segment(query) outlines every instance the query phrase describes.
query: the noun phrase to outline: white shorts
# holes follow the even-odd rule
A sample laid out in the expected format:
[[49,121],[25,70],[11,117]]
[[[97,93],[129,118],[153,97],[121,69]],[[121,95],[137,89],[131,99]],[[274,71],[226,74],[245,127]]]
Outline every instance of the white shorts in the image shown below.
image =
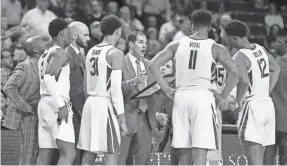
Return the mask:
[[243,105],[242,109],[239,114],[239,118],[237,122],[238,132],[239,137],[242,142],[243,140],[252,142],[260,144],[264,146],[275,144],[275,111],[272,99],[270,97],[260,98],[256,97],[258,98],[253,97],[246,100]]
[[174,99],[173,113],[172,117],[173,125],[173,135],[172,146],[175,148],[191,148],[214,149],[219,149],[218,138],[218,132],[217,113],[215,109],[215,100],[212,92],[208,90],[195,88],[192,88],[187,90],[177,90]]
[[79,142],[77,146],[80,149],[91,152],[99,154],[104,153],[118,153],[120,145],[120,138],[121,140],[119,124],[117,119],[113,111],[112,103],[110,98],[102,97],[90,96],[86,101],[83,109],[80,129],[79,138]]
[[61,125],[58,125],[57,119],[58,117],[58,112],[59,110],[52,97],[48,96],[44,96],[46,97],[42,97],[39,103],[38,108],[38,115],[39,121],[38,126],[38,130],[39,148],[57,148],[56,141],[56,139],[71,143],[75,143],[75,139],[74,128],[72,118],[73,120],[73,113],[71,109],[70,108],[68,119],[68,124],[64,121],[61,122]]

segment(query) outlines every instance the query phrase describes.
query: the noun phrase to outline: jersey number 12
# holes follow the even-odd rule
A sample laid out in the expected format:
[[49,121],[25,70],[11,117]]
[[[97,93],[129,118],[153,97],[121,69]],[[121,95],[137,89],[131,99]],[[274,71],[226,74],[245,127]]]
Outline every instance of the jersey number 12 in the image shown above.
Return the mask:
[[269,76],[269,72],[267,71],[266,70],[267,65],[265,60],[262,58],[258,60],[257,60],[261,73],[261,78],[263,78]]
[[189,69],[195,69],[196,67],[197,52],[197,50],[191,50],[190,53],[189,65]]
[[90,61],[92,64],[92,69],[94,70],[90,71],[91,76],[92,75],[93,76],[97,75],[95,76],[98,76],[98,57],[92,57],[90,60]]

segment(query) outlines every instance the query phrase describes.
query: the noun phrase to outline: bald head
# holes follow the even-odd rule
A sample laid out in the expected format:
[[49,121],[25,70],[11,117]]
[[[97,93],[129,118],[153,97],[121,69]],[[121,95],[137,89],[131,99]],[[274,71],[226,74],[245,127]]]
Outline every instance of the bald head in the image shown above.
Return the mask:
[[86,47],[90,39],[89,36],[89,30],[87,26],[83,23],[81,22],[75,21],[71,23],[70,22],[69,26],[73,35],[73,39],[75,43],[76,44],[83,48],[84,47]]
[[47,43],[44,41],[43,41],[41,37],[37,36],[29,38],[24,42],[23,46],[25,50],[26,53],[30,56],[36,57],[41,55],[46,49],[47,47]]

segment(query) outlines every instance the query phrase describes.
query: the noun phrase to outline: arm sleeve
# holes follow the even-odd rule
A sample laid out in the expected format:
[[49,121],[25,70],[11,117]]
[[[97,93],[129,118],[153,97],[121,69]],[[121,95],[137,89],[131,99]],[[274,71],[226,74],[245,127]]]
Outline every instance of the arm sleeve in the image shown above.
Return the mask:
[[124,106],[122,90],[121,86],[122,78],[122,70],[113,70],[111,74],[111,93],[113,105],[115,108],[118,114],[119,115],[124,113]]
[[44,81],[47,88],[49,92],[59,108],[63,107],[64,105],[65,107],[65,103],[64,101],[61,97],[59,92],[57,88],[57,84],[55,78],[56,77],[48,74],[45,74],[44,77]]

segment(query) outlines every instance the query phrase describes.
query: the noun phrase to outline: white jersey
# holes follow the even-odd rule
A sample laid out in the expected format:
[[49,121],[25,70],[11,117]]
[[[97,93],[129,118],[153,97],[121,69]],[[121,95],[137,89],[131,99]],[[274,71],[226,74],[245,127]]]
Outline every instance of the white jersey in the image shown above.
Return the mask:
[[87,83],[86,81],[87,87],[87,91],[88,95],[92,96],[111,97],[110,91],[111,83],[111,74],[112,70],[111,67],[106,60],[107,55],[110,50],[115,47],[112,45],[96,45],[90,49],[86,57],[86,75]]
[[[70,69],[69,62],[66,66],[62,67],[58,76],[56,77],[57,87],[55,87],[60,94],[60,95],[65,101],[69,101],[70,97],[69,98],[70,84],[70,78],[69,80],[70,73]],[[58,46],[54,46],[52,47],[47,49],[41,56],[38,62],[39,73],[40,79],[40,95],[43,96],[50,96],[50,94],[45,84],[44,79],[44,75],[45,73],[49,62],[48,61],[51,52],[58,48],[62,49],[62,48]]]
[[205,88],[211,88],[212,72],[212,65],[215,61],[212,55],[212,47],[215,41],[211,39],[201,39],[203,40],[194,39],[188,36],[181,39],[177,50],[175,54],[176,64],[176,88],[192,86],[197,86]]
[[251,67],[248,71],[248,76],[250,81],[250,85],[249,85],[247,97],[250,96],[258,96],[269,97],[269,61],[268,56],[263,47],[259,45],[255,44],[256,47],[253,49],[240,49],[238,52],[245,54],[245,56],[249,59],[251,63]]
[[227,73],[224,67],[219,63],[215,64],[213,64],[214,68],[213,66],[214,70],[212,72],[212,79],[211,83],[212,83],[214,89],[219,93],[221,93],[225,85],[226,77],[227,77]]

